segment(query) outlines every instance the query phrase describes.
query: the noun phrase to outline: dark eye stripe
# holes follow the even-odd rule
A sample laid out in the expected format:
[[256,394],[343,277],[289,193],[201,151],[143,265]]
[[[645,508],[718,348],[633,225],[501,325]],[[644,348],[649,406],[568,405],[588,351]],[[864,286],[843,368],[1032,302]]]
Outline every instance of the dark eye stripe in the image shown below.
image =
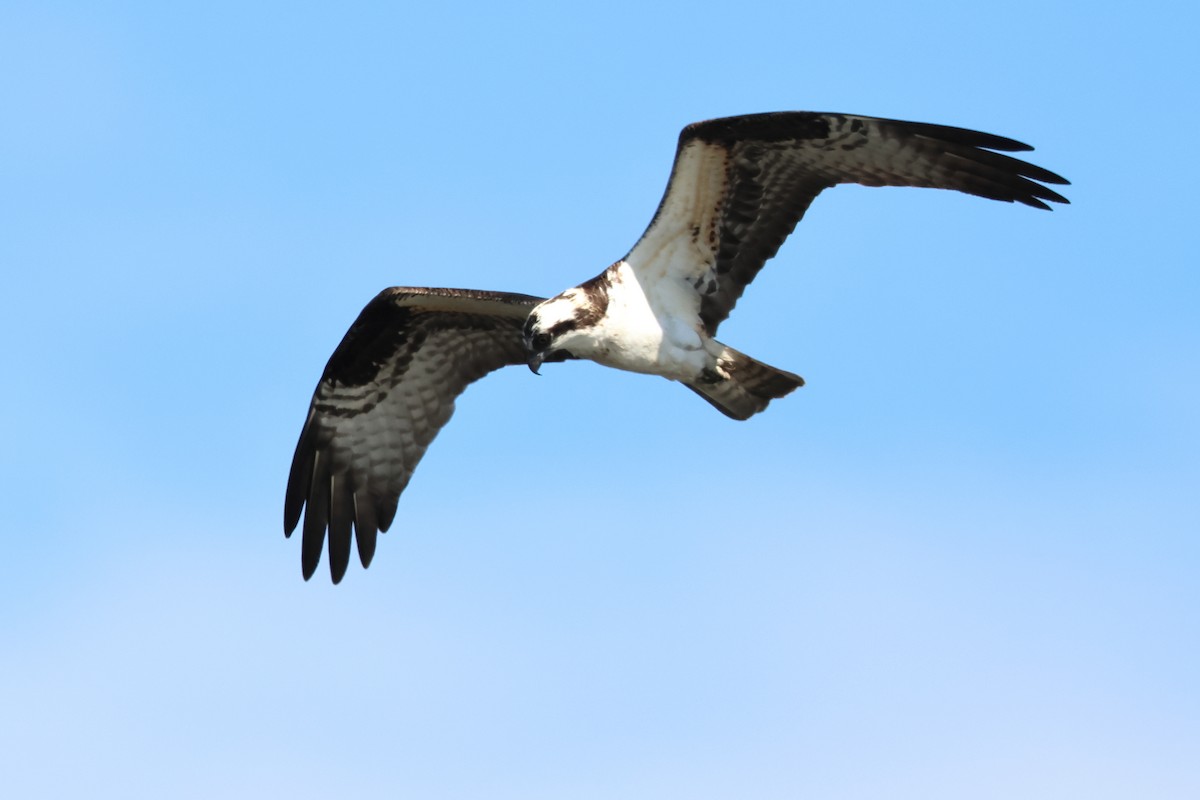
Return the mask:
[[576,329],[578,323],[574,320],[566,320],[557,323],[551,327],[548,331],[552,337],[556,338],[566,332]]

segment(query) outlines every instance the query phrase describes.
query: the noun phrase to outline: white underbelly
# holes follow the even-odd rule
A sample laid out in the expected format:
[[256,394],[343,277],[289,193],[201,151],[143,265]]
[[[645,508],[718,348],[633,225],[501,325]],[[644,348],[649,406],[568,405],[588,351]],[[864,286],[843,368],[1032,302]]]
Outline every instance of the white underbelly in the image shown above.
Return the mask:
[[645,331],[636,336],[630,335],[629,331],[623,331],[611,337],[604,337],[604,342],[593,357],[598,363],[615,368],[639,373],[660,375],[673,380],[692,380],[704,370],[712,366],[714,359],[707,351],[699,334],[690,328],[685,332],[659,329],[655,331]]
[[591,357],[598,362],[618,369],[661,376],[676,380],[691,380],[715,364],[715,357],[709,353],[712,341],[703,330],[698,315],[698,299],[693,288],[676,278],[664,276],[649,284],[655,290],[653,296],[649,296],[628,265],[623,262],[615,265],[607,312],[595,332],[598,347]]

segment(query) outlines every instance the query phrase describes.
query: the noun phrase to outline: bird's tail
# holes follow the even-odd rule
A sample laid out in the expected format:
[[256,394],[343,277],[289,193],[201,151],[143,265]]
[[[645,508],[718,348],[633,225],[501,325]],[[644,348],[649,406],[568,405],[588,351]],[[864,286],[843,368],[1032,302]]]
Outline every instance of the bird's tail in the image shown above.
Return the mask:
[[771,400],[783,397],[804,384],[804,380],[798,375],[766,365],[728,346],[720,345],[721,349],[715,370],[706,370],[699,378],[685,384],[724,414],[734,419],[744,420],[765,409]]

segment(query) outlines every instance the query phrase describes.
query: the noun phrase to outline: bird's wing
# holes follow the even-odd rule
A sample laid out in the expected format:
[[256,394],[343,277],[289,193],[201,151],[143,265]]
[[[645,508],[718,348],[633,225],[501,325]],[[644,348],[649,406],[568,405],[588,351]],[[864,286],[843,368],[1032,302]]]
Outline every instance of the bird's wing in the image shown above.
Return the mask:
[[328,528],[331,576],[336,584],[343,577],[350,559],[352,527],[356,533],[359,557],[365,568],[374,554],[377,532],[389,529],[401,494],[428,445],[453,414],[455,398],[472,382],[501,367],[525,362],[521,328],[529,312],[542,298],[516,294],[464,290],[396,287],[383,291],[364,308],[331,357],[317,387],[297,445],[288,480],[284,514],[285,533],[289,536],[299,523],[303,507],[302,566],[305,579],[311,577],[319,561]]
[[711,336],[768,259],[772,258],[815,198],[823,189],[842,183],[876,186],[907,186],[952,189],[987,198],[1048,209],[1046,201],[1064,203],[1069,201],[1043,184],[1067,184],[1066,180],[1052,172],[995,151],[1031,151],[1029,146],[1007,138],[959,128],[841,114],[806,112],[782,112],[716,119],[689,125],[682,131],[668,187],[650,226],[625,259],[646,282],[672,278],[689,281],[697,292],[700,318]]

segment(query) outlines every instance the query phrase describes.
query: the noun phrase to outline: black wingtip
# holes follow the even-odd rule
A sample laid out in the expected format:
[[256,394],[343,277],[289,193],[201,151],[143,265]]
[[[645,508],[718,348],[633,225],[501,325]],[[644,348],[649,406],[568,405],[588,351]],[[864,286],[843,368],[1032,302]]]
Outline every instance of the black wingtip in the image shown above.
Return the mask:
[[328,529],[328,552],[331,576],[335,585],[344,577],[349,563],[352,546],[352,527],[354,516],[353,486],[344,475],[336,475],[331,480],[331,496]]
[[347,545],[344,555],[336,542],[331,540],[329,556],[330,576],[334,585],[339,584],[347,572],[349,561],[349,541]]
[[307,581],[314,573],[320,561],[324,547],[326,529],[329,519],[329,497],[327,484],[321,485],[314,481],[314,486],[310,492],[304,518],[301,547],[303,575]]
[[1019,202],[1032,207],[1050,211],[1054,209],[1047,202],[1070,205],[1070,201],[1066,197],[1047,187],[1030,181],[1025,181],[1028,186],[1028,194],[1016,198]]
[[312,485],[313,471],[319,454],[312,445],[315,432],[314,420],[316,412],[315,408],[310,406],[305,422],[298,439],[289,473],[285,494],[284,513],[284,531],[286,537],[290,537],[299,524],[308,494]]

